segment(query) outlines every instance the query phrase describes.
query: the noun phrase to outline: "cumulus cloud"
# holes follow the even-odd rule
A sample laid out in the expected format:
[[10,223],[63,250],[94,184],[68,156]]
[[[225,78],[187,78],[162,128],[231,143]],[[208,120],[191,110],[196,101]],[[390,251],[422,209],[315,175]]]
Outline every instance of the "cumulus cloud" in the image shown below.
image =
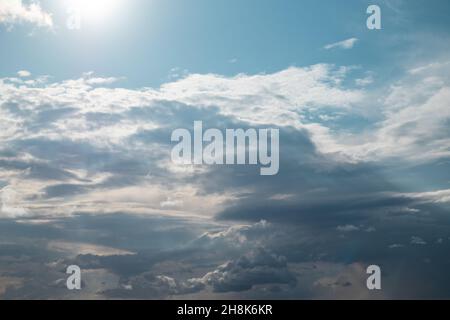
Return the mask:
[[21,23],[28,23],[34,25],[38,27],[53,27],[53,22],[51,14],[43,10],[38,2],[33,2],[29,4],[25,4],[22,0],[0,0],[0,23],[10,26]]
[[330,44],[324,46],[324,49],[328,50],[337,48],[340,49],[352,49],[358,40],[357,38],[350,38],[345,40]]
[[350,71],[350,68],[338,68],[332,65],[320,64],[303,68],[292,67],[272,74],[249,75],[241,74],[234,77],[227,77],[211,74],[202,75],[198,74],[191,75],[181,80],[163,85],[157,95],[165,99],[174,100],[193,105],[205,107],[219,107],[222,114],[255,124],[272,124],[282,126],[292,126],[303,129],[300,111],[310,108],[348,108],[357,104],[363,98],[363,91],[343,88],[340,83]]
[[215,270],[208,273],[200,279],[191,279],[190,282],[198,282],[212,286],[214,290],[219,292],[236,291],[243,291],[251,289],[254,285],[272,284],[276,283],[283,284],[289,284],[293,285],[297,282],[295,277],[288,268],[286,258],[267,251],[267,249],[259,248],[235,260],[230,261],[220,266]]
[[250,225],[236,225],[220,231],[211,231],[204,234],[199,238],[194,241],[191,245],[195,247],[214,248],[228,249],[231,248],[254,247],[259,245],[263,245],[268,236],[272,236],[276,235],[276,230],[271,224],[264,220]]

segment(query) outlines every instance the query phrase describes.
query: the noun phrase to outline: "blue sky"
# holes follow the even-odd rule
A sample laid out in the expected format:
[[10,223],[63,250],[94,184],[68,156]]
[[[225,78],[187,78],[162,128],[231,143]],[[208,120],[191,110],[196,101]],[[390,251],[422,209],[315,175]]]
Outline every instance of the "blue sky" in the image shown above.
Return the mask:
[[[13,74],[19,69],[27,69],[36,74],[49,74],[59,80],[77,76],[86,71],[92,71],[105,76],[126,76],[126,86],[157,86],[166,81],[171,69],[176,68],[194,73],[214,73],[228,75],[243,73],[275,72],[292,65],[305,66],[317,63],[333,63],[359,65],[368,68],[376,68],[380,73],[397,74],[401,66],[412,59],[426,58],[430,53],[417,50],[417,37],[432,30],[433,35],[445,34],[449,23],[445,13],[450,9],[446,1],[433,1],[429,3],[414,1],[406,5],[399,1],[376,1],[383,9],[383,31],[373,33],[365,27],[366,7],[373,2],[365,1],[297,1],[284,1],[277,3],[270,1],[185,1],[132,1],[120,5],[103,23],[86,22],[79,31],[66,29],[67,9],[63,1],[42,1],[42,8],[48,10],[53,16],[55,30],[34,29],[28,25],[16,26],[10,32],[1,31],[2,60],[8,59],[8,63],[2,64],[0,71],[7,76]],[[353,37],[361,40],[353,50],[344,52],[323,50],[324,45]],[[408,52],[408,48],[415,48],[414,53]]]
[[[217,0],[124,1],[100,0],[34,1],[0,0],[0,267],[0,298],[84,298],[88,299],[133,298],[165,299],[170,298],[288,298],[292,299],[339,298],[358,299],[449,298],[450,200],[450,21],[448,0],[321,1]],[[177,128],[192,128],[194,121],[203,121],[204,128],[278,128],[280,133],[280,171],[274,176],[260,176],[256,166],[181,166],[170,161],[171,133]],[[65,289],[65,268],[73,263],[82,267],[85,287],[77,293]],[[68,2],[87,3],[80,30],[67,29]],[[366,266],[378,264],[383,270],[383,291],[367,291]],[[371,3],[381,6],[382,30],[368,30],[366,9]]]

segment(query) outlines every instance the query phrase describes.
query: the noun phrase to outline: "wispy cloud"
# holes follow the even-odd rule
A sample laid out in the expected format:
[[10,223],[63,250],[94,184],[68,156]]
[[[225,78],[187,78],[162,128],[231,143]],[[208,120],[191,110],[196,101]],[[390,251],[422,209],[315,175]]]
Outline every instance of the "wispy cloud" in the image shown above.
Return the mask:
[[328,50],[333,49],[352,49],[358,40],[357,38],[351,38],[349,39],[348,39],[334,43],[324,46],[324,49]]
[[0,22],[8,26],[11,26],[15,24],[25,23],[29,23],[39,27],[53,27],[53,20],[51,14],[43,10],[38,2],[34,2],[27,5],[22,2],[22,0],[0,0]]

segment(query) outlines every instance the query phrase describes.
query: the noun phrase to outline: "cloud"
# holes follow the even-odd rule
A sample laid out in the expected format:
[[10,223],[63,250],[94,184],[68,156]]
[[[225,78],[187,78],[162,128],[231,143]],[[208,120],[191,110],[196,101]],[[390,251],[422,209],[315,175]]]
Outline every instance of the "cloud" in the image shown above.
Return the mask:
[[220,250],[224,252],[233,253],[249,250],[257,246],[264,246],[269,243],[271,238],[277,236],[279,230],[271,224],[264,220],[248,225],[235,225],[220,231],[210,231],[205,233],[194,241],[189,244],[191,246],[200,250]]
[[437,203],[445,204],[446,203],[450,203],[450,189],[445,189],[443,190],[439,190],[427,192],[414,193],[411,196],[424,202]]
[[104,294],[110,298],[125,298],[129,299],[130,297],[137,298],[146,299],[150,298],[155,299],[164,299],[171,296],[199,292],[204,289],[204,285],[200,282],[188,280],[189,281],[179,281],[171,277],[162,275],[155,275],[151,273],[144,273],[129,280],[126,284],[122,284],[121,288],[116,288],[104,291]]
[[393,249],[402,248],[405,246],[401,244],[391,244],[390,246],[389,244],[389,249]]
[[[393,188],[382,169],[370,162],[384,163],[386,157],[401,156],[403,161],[426,155],[432,159],[445,156],[445,133],[436,129],[404,135],[396,132],[389,124],[398,125],[413,116],[418,126],[441,125],[444,112],[438,118],[431,110],[442,109],[446,100],[445,87],[434,85],[417,101],[427,112],[402,112],[410,107],[395,92],[399,86],[393,86],[383,106],[385,119],[377,122],[364,134],[341,133],[339,122],[342,117],[358,116],[360,110],[357,106],[371,97],[368,92],[343,85],[353,68],[328,65],[316,65],[303,68],[291,68],[270,74],[227,76],[214,75],[193,75],[165,84],[159,88],[128,89],[112,86],[119,78],[98,76],[86,72],[81,78],[53,83],[28,84],[22,80],[12,82],[9,77],[0,81],[2,123],[5,128],[0,133],[4,148],[0,166],[6,169],[0,177],[24,196],[23,206],[31,214],[50,214],[48,203],[53,201],[82,203],[85,211],[130,209],[138,214],[146,211],[190,215],[201,214],[231,219],[294,221],[315,220],[312,213],[328,215],[329,221],[344,226],[351,223],[339,220],[344,214],[352,214],[358,220],[368,213],[387,208],[398,210],[425,201],[414,193],[402,195],[400,189]],[[243,127],[272,125],[281,128],[281,172],[269,184],[254,176],[250,167],[179,167],[170,163],[170,133],[175,128],[192,126],[192,121],[201,119],[211,127]],[[424,139],[428,133],[431,144],[421,144],[411,141],[415,137]],[[328,204],[321,203],[323,195],[327,190],[333,194]],[[339,111],[339,117],[329,117],[325,123],[322,116]],[[276,197],[273,186],[277,186],[277,194],[288,194],[288,197]],[[109,206],[104,206],[101,199],[109,199]],[[427,103],[429,93],[436,98]],[[442,139],[436,140],[434,134],[442,134]],[[402,81],[409,84],[412,80],[408,78]],[[368,142],[359,140],[367,137]],[[324,179],[325,171],[329,179]]]
[[412,236],[410,242],[411,244],[416,245],[426,245],[427,243],[421,238],[416,236]]
[[106,78],[96,77],[88,77],[85,81],[86,84],[95,86],[96,85],[106,85],[114,83],[120,80],[120,78],[110,77]]
[[[149,179],[159,187],[152,187],[158,205],[155,210],[173,210],[182,207],[185,212],[192,206],[192,211],[213,213],[219,211],[224,200],[232,200],[234,196],[232,191],[217,190],[217,194],[195,196],[198,200],[193,201],[193,196],[204,191],[203,183],[188,183],[190,189],[182,191],[179,185],[185,184],[197,173],[206,174],[214,168],[179,168],[169,162],[170,142],[168,138],[175,127],[191,127],[193,120],[203,119],[208,122],[208,126],[229,126],[240,120],[242,126],[272,124],[278,126],[292,126],[302,131],[308,130],[299,111],[310,106],[316,108],[349,108],[362,98],[362,92],[342,88],[340,83],[349,70],[328,65],[318,65],[305,68],[290,68],[276,73],[264,75],[240,75],[228,78],[216,75],[193,75],[164,85],[159,89],[127,89],[109,86],[120,78],[95,76],[92,72],[83,74],[81,78],[48,84],[48,78],[41,81],[5,78],[1,80],[0,89],[2,100],[0,111],[5,129],[1,131],[0,137],[9,141],[3,145],[12,154],[4,157],[4,166],[11,170],[2,175],[10,183],[14,178],[15,188],[24,193],[24,198],[33,199],[33,212],[38,212],[38,206],[46,207],[46,200],[56,198],[65,201],[69,198],[81,200],[87,205],[102,197],[119,197],[124,204],[115,203],[116,208],[129,206],[128,201],[149,187]],[[135,210],[137,203],[141,203],[145,211],[144,199],[133,203]],[[173,185],[172,194],[164,191],[169,185]],[[19,161],[18,153],[26,157],[27,161]],[[306,144],[310,143],[306,133],[302,133]],[[101,177],[95,181],[87,175]],[[27,178],[34,183],[26,183]],[[148,172],[154,173],[149,177]]]
[[[392,274],[407,261],[435,260],[447,249],[447,243],[416,247],[398,260],[389,245],[411,243],[411,233],[422,239],[448,238],[448,178],[441,173],[450,166],[446,161],[445,107],[449,81],[439,67],[420,71],[430,78],[423,83],[408,71],[403,78],[382,88],[386,93],[381,100],[372,100],[378,93],[376,88],[355,86],[355,80],[362,77],[356,68],[321,64],[301,68],[293,67],[267,74],[225,76],[213,74],[190,74],[156,88],[129,89],[121,87],[115,77],[101,77],[89,72],[77,78],[52,83],[48,77],[0,78],[0,143],[0,186],[17,191],[16,200],[7,202],[0,219],[0,270],[13,271],[10,276],[23,279],[23,285],[4,289],[4,297],[15,298],[28,292],[31,297],[57,297],[63,295],[60,283],[38,290],[44,280],[52,283],[63,278],[64,264],[78,264],[85,270],[95,270],[103,278],[114,279],[112,286],[97,285],[96,296],[152,298],[187,297],[241,298],[330,297],[334,291],[357,298],[364,286],[359,277],[363,264],[378,262]],[[174,128],[189,128],[200,118],[209,127],[224,128],[275,127],[280,129],[280,174],[270,179],[261,178],[253,166],[176,166],[170,162],[170,134]],[[21,268],[16,260],[22,255],[36,264]],[[393,285],[388,293],[401,298],[408,294]],[[29,267],[44,272],[43,281],[31,276]],[[419,264],[410,274],[423,275],[423,266]],[[349,255],[347,249],[355,243],[360,245]],[[35,265],[51,265],[46,272]],[[23,246],[7,246],[8,240]],[[437,275],[432,284],[439,287]],[[417,285],[415,295],[423,294]],[[386,276],[386,284],[395,282]],[[358,230],[378,232],[349,232]]]
[[221,114],[254,124],[272,124],[280,126],[293,126],[299,128],[303,127],[299,112],[308,108],[348,108],[358,103],[363,96],[363,91],[342,88],[340,84],[350,70],[344,67],[338,68],[332,65],[319,64],[303,68],[292,67],[272,74],[249,75],[243,74],[232,77],[224,77],[219,75],[209,74],[204,75],[196,74],[191,75],[181,80],[165,84],[161,88],[157,95],[161,99],[174,100],[191,105],[208,108],[218,107]]
[[1,199],[0,218],[18,218],[25,217],[30,215],[29,211],[20,204],[20,199],[18,193],[11,187],[7,186],[0,189]]
[[135,254],[131,252],[99,245],[95,245],[86,243],[59,241],[53,241],[48,242],[48,249],[54,251],[66,252],[71,255],[77,256],[78,255],[84,255],[91,254],[101,256],[128,255]]
[[337,230],[341,232],[346,232],[359,231],[359,228],[357,226],[351,225],[345,225],[341,226],[339,226],[338,225]]
[[360,41],[356,38],[350,38],[345,40],[330,44],[324,46],[324,49],[328,50],[337,48],[338,49],[349,49],[353,48],[357,41]]
[[[445,61],[414,68],[422,71],[408,72],[404,77],[382,89],[373,93],[373,97],[383,97],[375,99],[375,105],[369,101],[369,94],[366,101],[370,105],[377,108],[377,115],[368,118],[371,125],[370,130],[357,131],[357,134],[348,134],[340,135],[338,130],[331,131],[322,124],[318,127],[309,126],[313,140],[323,153],[339,154],[350,161],[395,161],[414,163],[428,163],[439,159],[443,159],[449,156],[450,140],[448,130],[448,122],[450,118],[447,106],[450,99],[450,80],[448,76],[449,64]],[[367,121],[367,115],[360,120]]]
[[38,27],[46,27],[51,28],[53,25],[52,15],[48,13],[43,10],[38,2],[33,2],[27,5],[22,2],[22,0],[0,0],[0,23],[10,26],[21,23],[28,23],[34,25]]
[[369,75],[363,78],[359,78],[355,80],[355,84],[362,87],[367,86],[373,83],[374,81],[374,79],[372,75]]
[[191,283],[199,282],[208,285],[212,286],[214,290],[218,292],[237,291],[243,291],[251,289],[255,285],[269,284],[278,283],[295,285],[296,279],[294,275],[289,271],[285,257],[279,256],[268,251],[262,248],[259,248],[241,257],[236,260],[230,261],[220,266],[215,270],[208,273],[200,279],[190,279]]
[[17,72],[17,75],[22,78],[26,78],[31,76],[31,73],[29,71],[25,70],[21,70]]
[[431,63],[425,65],[417,66],[407,71],[412,75],[421,74],[429,74],[430,72],[434,72],[438,71],[443,68],[448,68],[450,64],[450,61],[443,61],[439,62],[435,62]]

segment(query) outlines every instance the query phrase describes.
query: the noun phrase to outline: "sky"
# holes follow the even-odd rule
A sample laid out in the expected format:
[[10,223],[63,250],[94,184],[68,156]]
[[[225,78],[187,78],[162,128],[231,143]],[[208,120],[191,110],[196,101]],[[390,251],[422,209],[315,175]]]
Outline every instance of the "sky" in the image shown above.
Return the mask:
[[[191,0],[60,0],[0,0],[0,202],[0,299],[389,299],[449,298],[450,200],[450,2],[443,0],[348,0],[280,0]],[[171,162],[171,133],[178,128],[191,128],[196,120],[211,128],[278,128],[280,133],[280,171],[274,176],[260,176],[257,166],[183,166]],[[71,291],[66,288],[66,269],[70,265],[81,266],[83,289]],[[379,265],[382,271],[382,290],[368,290],[366,283],[368,265]],[[367,29],[367,6],[375,4],[381,8],[382,30]],[[73,27],[73,12],[80,12],[79,26]]]

